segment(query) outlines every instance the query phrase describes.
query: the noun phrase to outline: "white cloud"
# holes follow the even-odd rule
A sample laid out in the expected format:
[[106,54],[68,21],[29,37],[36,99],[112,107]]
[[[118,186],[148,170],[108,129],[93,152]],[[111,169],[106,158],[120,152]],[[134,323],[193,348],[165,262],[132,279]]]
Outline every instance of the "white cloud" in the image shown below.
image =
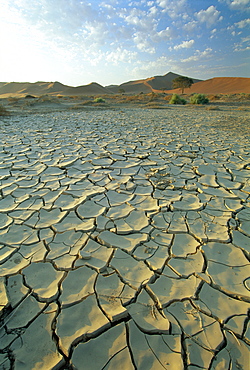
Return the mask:
[[[217,0],[229,6],[215,7],[216,1],[195,1],[195,11],[193,0],[131,0],[127,1],[109,0],[96,1],[92,0],[0,0],[0,34],[7,36],[0,38],[0,48],[5,51],[5,58],[0,58],[0,75],[4,79],[36,79],[52,80],[57,79],[63,82],[74,80],[74,84],[89,83],[92,78],[101,83],[118,79],[130,78],[130,72],[138,68],[138,75],[145,71],[145,77],[174,70],[178,73],[184,73],[189,68],[197,71],[200,65],[205,65],[209,69],[213,67],[217,56],[221,56],[218,63],[232,63],[230,56],[233,51],[249,50],[246,36],[250,20],[246,11],[240,19],[238,10],[247,10],[250,0]],[[224,15],[226,26],[230,25],[227,33],[220,29],[218,23]],[[176,51],[175,61],[168,59],[169,50]],[[220,52],[222,42],[228,43],[224,53]],[[213,36],[213,52],[209,47]],[[16,55],[20,55],[20,62],[16,60]]]
[[147,28],[147,22],[145,18],[145,12],[141,12],[139,11],[135,8],[133,8],[130,14],[126,16],[124,16],[124,19],[127,24],[130,25],[142,28]]
[[234,51],[239,52],[246,51],[250,50],[250,46],[248,46],[244,48],[236,47],[235,46]]
[[243,28],[249,25],[250,25],[250,18],[246,19],[240,21],[236,23],[235,22],[235,26],[240,27],[238,28]]
[[187,0],[156,0],[157,4],[163,9],[163,12],[165,12],[172,18],[177,18],[178,16],[182,16],[182,18],[184,13],[185,15],[186,4],[187,6]]
[[136,32],[133,37],[133,40],[137,47],[140,51],[145,52],[151,54],[155,53],[155,47],[151,44],[150,40],[147,39],[149,38],[146,38],[144,33],[142,32]]
[[115,65],[117,65],[121,62],[129,63],[133,63],[131,62],[136,59],[137,56],[137,52],[132,52],[126,49],[123,49],[119,47],[117,50],[111,52],[107,52],[105,56],[106,61]]
[[157,42],[163,40],[170,40],[175,37],[175,33],[172,28],[168,27],[165,28],[165,29],[155,33],[152,37],[153,41]]
[[243,38],[242,37],[242,42],[250,42],[250,36],[248,36]]
[[212,30],[211,31],[210,39],[214,38],[216,35],[217,29],[215,28]]
[[[240,42],[235,44],[234,45],[234,51],[239,52],[239,51],[243,51],[250,50],[250,40],[250,36],[246,36],[248,37],[242,37]],[[249,46],[247,46],[248,44]]]
[[220,16],[220,11],[217,10],[215,6],[212,5],[205,10],[203,10],[203,9],[198,12],[195,13],[195,16],[200,23],[206,23],[207,27],[209,27],[218,22],[219,20],[220,22],[223,18],[224,17]]
[[234,0],[229,2],[231,3],[229,4],[230,8],[235,9],[240,9],[245,8],[246,5],[250,4],[250,0]]
[[119,13],[119,17],[123,19],[126,23],[128,25],[133,27],[137,30],[151,30],[156,28],[157,20],[155,17],[157,12],[157,8],[153,7],[155,8],[150,8],[148,11],[142,10],[138,8],[125,8],[121,9]]
[[154,6],[149,9],[149,14],[155,16],[158,12],[158,10],[156,6]]
[[250,0],[234,0],[232,1],[231,2],[230,7],[233,9],[238,9],[244,7],[249,4],[250,4]]
[[[177,45],[176,45],[172,48],[175,50],[177,50],[185,48],[191,48],[194,44],[195,43],[194,40],[190,40],[188,41],[183,41],[181,44]],[[171,47],[170,50],[172,49]]]
[[250,0],[218,0],[221,2],[226,2],[231,9],[234,10],[244,10],[249,6],[250,2]]
[[193,32],[196,28],[198,24],[198,21],[193,21],[195,20],[191,21],[187,23],[183,26],[183,29],[188,32]]
[[165,56],[162,56],[153,61],[146,61],[138,60],[137,66],[132,69],[130,73],[132,74],[133,78],[148,78],[146,77],[162,74],[166,74],[169,70],[173,71],[176,66],[176,61]]
[[181,62],[185,62],[184,63],[193,61],[196,62],[203,58],[207,57],[211,55],[212,50],[211,48],[207,48],[203,51],[197,50],[196,51],[194,55],[189,57],[185,59],[182,59]]

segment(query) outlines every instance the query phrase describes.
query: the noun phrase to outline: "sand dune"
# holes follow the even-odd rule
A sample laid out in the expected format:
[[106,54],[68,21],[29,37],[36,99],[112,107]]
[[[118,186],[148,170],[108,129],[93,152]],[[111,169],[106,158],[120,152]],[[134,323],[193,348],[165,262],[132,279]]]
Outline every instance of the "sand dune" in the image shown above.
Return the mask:
[[139,80],[135,81],[130,81],[116,86],[112,89],[109,89],[114,93],[120,92],[118,91],[121,89],[123,89],[125,93],[137,94],[141,92],[145,93],[149,93],[152,92],[152,88],[142,80]]
[[[18,82],[12,82],[8,83],[0,82],[0,98],[17,97],[23,97],[29,94],[36,96],[40,96],[45,94],[54,95],[58,95],[59,94],[64,96],[71,95],[97,95],[118,93],[122,88],[126,94],[136,94],[143,93],[160,92],[164,91],[168,93],[180,92],[180,89],[171,89],[173,79],[181,75],[170,72],[162,76],[156,76],[145,79],[126,82],[120,85],[111,85],[103,87],[103,86],[97,83],[93,82],[89,84],[76,87],[67,86],[59,82],[42,82],[30,83],[26,82],[22,83]],[[250,93],[250,78],[232,77],[217,77],[203,81],[195,79],[193,79],[194,83],[190,89],[186,89],[185,93],[223,94],[244,93]]]
[[108,89],[97,83],[94,82],[87,85],[80,86],[76,87],[68,87],[64,92],[65,95],[80,95],[105,94],[109,94],[111,93]]
[[[108,86],[106,87],[114,93],[118,93],[120,89],[122,89],[127,93],[138,93],[142,92],[145,93],[149,93],[154,91],[158,91],[169,90],[172,88],[172,80],[180,76],[179,74],[175,74],[175,73],[170,72],[165,75],[161,76],[156,76],[145,79],[132,81],[127,82],[120,85],[114,85]],[[193,79],[194,83],[195,82],[202,81],[197,79]]]
[[[217,94],[223,94],[246,93],[250,93],[250,78],[232,77],[217,77],[210,79],[195,83],[190,88],[185,90],[185,93],[191,94],[192,93]],[[175,92],[179,93],[181,89],[176,89],[174,90],[170,90],[167,92],[171,93]]]
[[22,97],[28,95],[40,96],[45,94],[54,95],[78,95],[107,94],[111,93],[109,90],[97,83],[89,83],[91,84],[75,87],[68,86],[58,82],[46,82],[26,83],[12,82],[10,83],[0,83],[0,98],[6,98],[11,96],[14,97]]

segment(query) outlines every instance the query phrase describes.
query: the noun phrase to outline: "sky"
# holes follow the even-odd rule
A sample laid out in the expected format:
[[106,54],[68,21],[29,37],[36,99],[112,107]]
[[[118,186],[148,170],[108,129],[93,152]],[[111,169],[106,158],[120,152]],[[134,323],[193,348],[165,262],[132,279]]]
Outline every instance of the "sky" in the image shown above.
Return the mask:
[[194,78],[205,79],[216,77],[250,77],[250,0],[153,0],[127,1],[109,0],[105,1],[71,0],[0,0],[0,82],[16,82],[59,81],[64,84],[72,86],[86,85],[92,82],[96,82],[104,86],[165,74],[171,72]]

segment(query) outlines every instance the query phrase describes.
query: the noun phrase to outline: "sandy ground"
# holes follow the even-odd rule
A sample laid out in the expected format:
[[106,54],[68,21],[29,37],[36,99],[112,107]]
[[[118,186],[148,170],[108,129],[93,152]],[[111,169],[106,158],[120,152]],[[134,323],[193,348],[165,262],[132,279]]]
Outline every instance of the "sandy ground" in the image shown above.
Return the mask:
[[0,138],[0,288],[1,296],[0,369],[144,369],[246,369],[248,365],[250,337],[249,309],[250,183],[250,152],[249,105],[245,102],[215,103],[213,107],[169,106],[166,101],[148,102],[132,101],[115,104],[107,101],[100,105],[68,100],[58,103],[57,100],[24,105],[23,101],[3,102],[11,114],[0,118],[1,125]]

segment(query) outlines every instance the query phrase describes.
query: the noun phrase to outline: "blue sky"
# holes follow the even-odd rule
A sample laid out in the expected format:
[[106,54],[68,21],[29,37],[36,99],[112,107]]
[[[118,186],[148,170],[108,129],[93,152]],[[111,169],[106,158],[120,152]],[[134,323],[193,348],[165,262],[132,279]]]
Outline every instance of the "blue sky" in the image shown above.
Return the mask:
[[155,0],[127,1],[109,0],[105,1],[71,0],[0,0],[0,81],[19,81],[23,82],[50,81],[58,81],[71,86],[84,85],[95,81],[103,85],[116,84],[132,80],[165,74],[170,71],[195,78],[207,79],[214,77],[250,77],[250,0]]

